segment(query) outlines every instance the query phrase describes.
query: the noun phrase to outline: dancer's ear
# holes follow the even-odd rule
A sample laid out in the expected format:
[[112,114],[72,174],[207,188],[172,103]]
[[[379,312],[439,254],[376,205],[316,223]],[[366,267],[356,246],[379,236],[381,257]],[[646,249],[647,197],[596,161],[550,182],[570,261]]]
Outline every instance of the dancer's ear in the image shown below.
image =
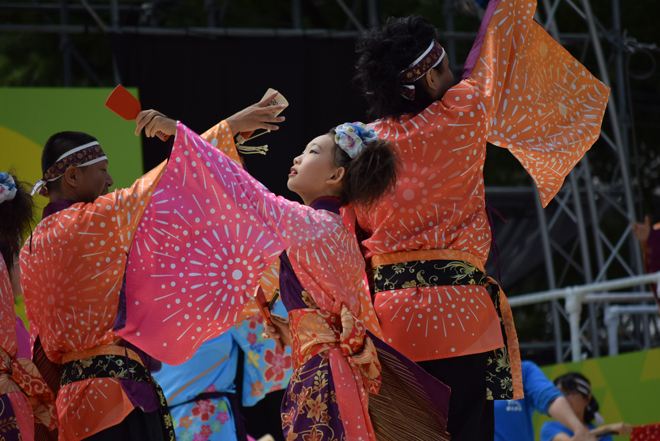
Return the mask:
[[326,184],[331,185],[335,185],[341,183],[344,177],[346,172],[344,167],[338,167],[333,174],[327,181],[326,179]]
[[440,77],[442,76],[434,69],[429,69],[426,73],[423,78],[423,84],[430,96],[433,97],[437,94],[440,88],[441,84]]

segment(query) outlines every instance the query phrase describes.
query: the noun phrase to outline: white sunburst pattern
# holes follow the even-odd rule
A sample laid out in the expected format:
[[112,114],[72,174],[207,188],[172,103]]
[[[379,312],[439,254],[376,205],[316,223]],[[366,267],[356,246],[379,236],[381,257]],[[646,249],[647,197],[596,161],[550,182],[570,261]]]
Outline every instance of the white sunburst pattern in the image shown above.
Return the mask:
[[[374,314],[362,285],[363,260],[354,237],[344,225],[341,216],[322,210],[318,211],[274,195],[233,161],[180,123],[169,166],[158,185],[141,221],[128,260],[126,289],[127,297],[127,324],[119,334],[157,358],[171,364],[178,364],[188,359],[199,345],[231,327],[239,317],[247,301],[247,293],[251,292],[271,264],[285,249],[302,284],[322,309],[338,313],[343,302],[367,323]],[[371,319],[373,332],[380,333],[376,321]]]
[[[485,201],[483,175],[487,141],[509,150],[535,180],[544,205],[548,204],[561,187],[566,176],[598,138],[610,90],[593,76],[533,20],[536,2],[527,0],[498,1],[485,29],[483,42],[473,48],[474,67],[461,82],[421,113],[378,121],[372,124],[379,137],[391,141],[400,155],[404,166],[395,191],[369,212],[357,212],[358,224],[372,236],[364,241],[369,256],[421,250],[453,250],[468,253],[483,265],[487,261],[491,240]],[[491,349],[501,343],[497,333],[489,334],[490,324],[495,316],[493,304],[465,316],[455,313],[464,304],[473,308],[486,293],[483,288],[459,287],[414,288],[376,294],[375,304],[386,341],[414,360],[434,359]],[[410,304],[409,311],[394,306],[395,300]],[[435,324],[432,317],[443,318],[446,327]]]
[[[86,350],[97,346],[114,345],[121,340],[113,331],[126,263],[126,255],[143,211],[164,166],[161,165],[136,181],[130,188],[116,190],[87,204],[77,203],[48,216],[39,223],[21,251],[21,280],[28,319],[38,332],[45,354],[52,362],[60,363],[64,354]],[[104,380],[102,390],[95,385],[101,381],[83,380],[63,386],[57,394],[60,431],[66,439],[77,440],[98,432],[100,424],[107,424],[113,417],[120,421],[132,410],[132,405],[116,381]]]

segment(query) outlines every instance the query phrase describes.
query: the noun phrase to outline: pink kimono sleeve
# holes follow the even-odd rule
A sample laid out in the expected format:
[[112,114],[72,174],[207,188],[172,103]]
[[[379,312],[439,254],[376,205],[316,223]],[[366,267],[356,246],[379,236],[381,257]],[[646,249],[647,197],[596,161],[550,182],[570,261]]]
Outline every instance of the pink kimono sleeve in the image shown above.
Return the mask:
[[273,194],[241,168],[238,164],[180,123],[168,166],[142,218],[129,255],[125,287],[127,312],[126,325],[118,334],[156,358],[170,364],[179,364],[188,359],[203,342],[228,329],[235,323],[248,300],[247,293],[252,293],[263,273],[288,245],[291,232],[299,230],[304,224],[306,207]]

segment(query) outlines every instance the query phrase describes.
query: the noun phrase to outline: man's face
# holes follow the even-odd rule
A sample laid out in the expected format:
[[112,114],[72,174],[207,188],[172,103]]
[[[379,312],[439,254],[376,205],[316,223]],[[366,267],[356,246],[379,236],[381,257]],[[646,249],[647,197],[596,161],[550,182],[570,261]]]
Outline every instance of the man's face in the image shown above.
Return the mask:
[[76,191],[79,201],[88,203],[92,202],[100,196],[107,194],[110,186],[112,186],[114,182],[107,170],[109,161],[105,160],[82,168],[78,170],[79,181]]

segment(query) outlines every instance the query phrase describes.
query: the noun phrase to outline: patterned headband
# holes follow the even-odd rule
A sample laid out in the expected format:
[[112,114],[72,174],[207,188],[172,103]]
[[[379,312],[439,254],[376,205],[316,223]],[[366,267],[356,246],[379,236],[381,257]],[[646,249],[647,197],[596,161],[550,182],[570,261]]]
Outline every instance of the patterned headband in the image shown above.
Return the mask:
[[441,45],[434,39],[425,52],[420,55],[408,68],[402,71],[399,75],[401,81],[400,92],[403,97],[409,100],[414,100],[415,96],[415,89],[413,84],[423,76],[431,69],[435,67],[442,61],[445,56],[445,52]]
[[9,173],[4,172],[0,172],[0,204],[4,203],[2,202],[13,200],[17,192],[17,187],[13,178]]
[[81,167],[91,165],[108,159],[96,140],[73,149],[60,156],[57,160],[45,173],[43,178],[36,183],[31,192],[31,196],[38,192],[43,196],[47,196],[46,189],[47,182],[52,182],[62,177],[69,167]]
[[366,145],[379,140],[373,129],[368,128],[365,124],[359,122],[357,123],[347,123],[340,125],[335,128],[335,143],[348,154],[351,159],[356,158],[360,152],[364,149]]

